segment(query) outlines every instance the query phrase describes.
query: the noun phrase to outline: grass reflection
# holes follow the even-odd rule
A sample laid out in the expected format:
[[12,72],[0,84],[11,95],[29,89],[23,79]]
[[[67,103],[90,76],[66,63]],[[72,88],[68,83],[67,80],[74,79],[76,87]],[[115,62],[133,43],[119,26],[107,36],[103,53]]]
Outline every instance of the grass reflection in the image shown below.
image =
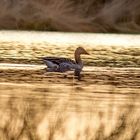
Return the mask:
[[[107,140],[130,139],[134,139],[139,140],[140,127],[139,110],[133,106],[129,106],[120,112],[120,108],[112,108],[106,112],[101,111],[97,107],[96,111],[88,113],[68,112],[67,107],[64,107],[59,111],[54,108],[56,107],[52,105],[51,110],[45,108],[41,109],[41,107],[46,105],[45,102],[41,103],[37,103],[37,101],[34,102],[40,106],[40,107],[36,108],[32,107],[31,101],[24,101],[20,102],[15,99],[11,97],[7,103],[7,110],[5,114],[0,114],[2,117],[0,123],[2,123],[0,131],[0,135],[3,140],[9,140],[13,139],[20,140],[24,139],[35,140],[35,139],[40,140],[57,140],[61,139],[82,140],[80,139],[87,140]],[[110,116],[109,111],[113,111],[112,116]],[[116,111],[112,110],[116,109]]]
[[25,139],[30,140],[67,140],[65,139],[74,140],[117,140],[134,139],[138,140],[140,137],[140,121],[139,98],[138,96],[139,90],[126,88],[118,88],[114,86],[110,85],[90,85],[89,87],[83,86],[77,84],[72,86],[59,84],[53,86],[47,86],[47,84],[34,85],[32,84],[15,84],[14,86],[9,84],[8,88],[6,88],[8,83],[6,84],[1,84],[0,113],[1,118],[0,123],[0,135],[1,139],[6,140],[21,140]]

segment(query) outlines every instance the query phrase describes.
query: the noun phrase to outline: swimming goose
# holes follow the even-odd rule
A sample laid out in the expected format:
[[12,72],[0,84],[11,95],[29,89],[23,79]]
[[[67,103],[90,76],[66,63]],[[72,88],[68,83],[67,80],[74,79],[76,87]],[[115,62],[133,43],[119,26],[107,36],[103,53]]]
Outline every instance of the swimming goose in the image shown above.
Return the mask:
[[89,55],[85,49],[81,47],[78,47],[75,51],[74,55],[75,59],[75,61],[68,58],[60,57],[44,57],[43,60],[46,65],[47,65],[49,73],[50,72],[64,72],[74,70],[75,72],[75,76],[78,76],[79,78],[80,74],[80,73],[83,67],[83,63],[81,59],[81,54],[84,54]]

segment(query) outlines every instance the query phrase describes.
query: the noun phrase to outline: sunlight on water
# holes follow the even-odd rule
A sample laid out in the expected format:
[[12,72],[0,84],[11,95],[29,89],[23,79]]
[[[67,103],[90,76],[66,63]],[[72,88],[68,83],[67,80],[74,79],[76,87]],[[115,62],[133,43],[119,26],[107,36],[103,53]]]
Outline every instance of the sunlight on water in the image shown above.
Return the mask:
[[1,63],[0,65],[0,69],[15,69],[28,70],[33,70],[46,68],[46,66],[44,65],[35,65],[31,64],[33,65],[29,64],[15,64],[5,63]]
[[[0,138],[3,140],[9,140],[13,139],[18,140],[89,140],[124,140],[128,139],[140,140],[140,56],[140,36],[138,35],[93,34],[71,33],[56,33],[12,31],[1,31],[0,34],[0,112]],[[61,56],[73,58],[73,53],[76,47],[83,46],[91,55],[82,57],[84,62],[84,68],[81,74],[82,78],[80,81],[74,78],[73,71],[64,73],[46,72],[46,67],[42,62],[41,58],[45,56]]]
[[35,32],[21,31],[17,32],[11,31],[1,31],[0,34],[0,41],[17,41],[27,43],[33,43],[46,42],[52,44],[61,44],[62,46],[67,44],[71,44],[77,45],[82,44],[80,45],[86,44],[90,45],[90,47],[94,45],[115,46],[127,47],[129,46],[133,47],[134,46],[138,46],[139,48],[140,42],[140,35],[134,35],[112,34],[102,34],[84,33],[71,33],[49,32]]

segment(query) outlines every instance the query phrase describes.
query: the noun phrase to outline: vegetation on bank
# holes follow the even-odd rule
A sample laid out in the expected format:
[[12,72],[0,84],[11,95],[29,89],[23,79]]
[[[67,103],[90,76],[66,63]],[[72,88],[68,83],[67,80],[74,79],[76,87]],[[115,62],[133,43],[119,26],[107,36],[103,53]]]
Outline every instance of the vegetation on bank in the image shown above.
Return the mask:
[[30,30],[34,30],[57,31],[62,31],[85,32],[108,32],[129,33],[140,33],[140,1],[138,0],[81,0],[60,0],[62,1],[56,0],[21,0],[23,1],[15,0],[0,0],[0,29],[11,29]]

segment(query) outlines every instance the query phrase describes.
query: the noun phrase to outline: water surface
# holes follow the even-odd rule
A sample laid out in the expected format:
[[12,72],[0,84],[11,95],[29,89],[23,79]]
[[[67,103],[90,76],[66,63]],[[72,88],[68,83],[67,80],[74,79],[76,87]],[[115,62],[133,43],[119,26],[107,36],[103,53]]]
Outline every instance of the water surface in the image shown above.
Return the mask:
[[[140,60],[140,52],[139,43],[140,36],[126,35],[117,35],[81,34],[45,33],[31,32],[8,32],[2,31],[0,34],[0,96],[0,136],[2,140],[9,140],[13,139],[20,140],[53,140],[51,139],[62,140],[132,140],[130,139],[139,140],[140,138]],[[73,58],[73,51],[77,46],[82,46],[89,51],[90,56],[84,56],[83,58],[85,66],[82,73],[82,79],[79,81],[73,77],[73,72],[63,73],[49,73],[44,69],[46,66],[42,62],[40,58],[47,55],[62,56]],[[129,42],[129,38],[135,38],[128,45],[124,43],[105,44],[109,38],[120,40]],[[67,37],[69,36],[68,40],[63,41],[59,40]],[[99,38],[104,38],[104,41],[100,44]],[[94,41],[95,37],[97,39],[96,44]],[[87,41],[81,37],[87,38]],[[53,38],[59,38],[57,41]],[[77,41],[73,40],[77,37]],[[92,43],[91,38],[94,38]]]

